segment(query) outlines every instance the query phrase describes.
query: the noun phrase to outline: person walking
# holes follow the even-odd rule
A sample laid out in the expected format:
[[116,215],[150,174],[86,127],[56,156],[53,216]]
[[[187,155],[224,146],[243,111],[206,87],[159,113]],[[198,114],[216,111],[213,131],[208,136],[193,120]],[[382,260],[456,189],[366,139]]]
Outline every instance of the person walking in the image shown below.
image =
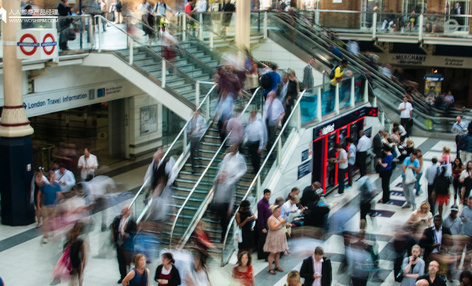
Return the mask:
[[434,200],[433,196],[434,186],[434,181],[438,174],[439,174],[439,170],[438,159],[434,156],[431,161],[432,161],[432,165],[431,165],[426,169],[425,174],[425,178],[427,179],[428,183],[428,193],[427,200],[431,208],[431,213],[435,214],[434,213]]
[[386,144],[383,148],[384,156],[378,158],[378,162],[380,165],[380,175],[382,182],[382,190],[383,194],[381,202],[385,204],[389,202],[390,198],[390,181],[392,174],[393,170],[392,166],[393,158],[391,147],[387,145]]
[[348,175],[348,183],[347,188],[348,188],[352,187],[353,181],[353,173],[355,166],[357,149],[351,137],[347,137],[346,140],[348,147],[347,153],[348,159],[348,167],[347,171]]
[[194,174],[196,173],[199,159],[200,139],[205,131],[206,126],[205,122],[203,118],[200,114],[201,110],[197,109],[194,113],[190,122],[187,127],[187,131],[190,137],[190,155],[192,167],[192,173]]
[[414,188],[416,180],[416,174],[420,169],[420,164],[417,158],[417,154],[416,150],[411,153],[409,157],[405,158],[403,164],[402,179],[403,191],[406,199],[406,203],[401,208],[407,208],[411,207],[414,211],[416,208],[416,204],[415,199]]
[[412,119],[412,115],[413,109],[412,104],[408,101],[408,97],[404,95],[403,102],[399,104],[398,111],[400,112],[400,116],[401,122],[400,120],[401,125],[405,127],[406,133],[406,137],[412,136],[411,135],[411,131],[413,123]]
[[311,57],[308,62],[304,69],[303,82],[303,86],[305,90],[309,90],[313,88],[314,84],[313,69],[314,58],[312,57]]
[[468,127],[466,123],[462,121],[462,117],[461,116],[457,116],[456,118],[456,122],[453,125],[450,131],[456,135],[456,147],[457,157],[460,157],[461,155],[460,144],[461,135],[467,134],[468,132]]
[[266,131],[264,124],[261,120],[257,118],[257,110],[253,109],[251,112],[249,120],[245,130],[247,140],[246,145],[247,146],[249,155],[251,158],[252,165],[254,174],[257,174],[260,168],[260,161],[261,153],[265,145],[267,136]]

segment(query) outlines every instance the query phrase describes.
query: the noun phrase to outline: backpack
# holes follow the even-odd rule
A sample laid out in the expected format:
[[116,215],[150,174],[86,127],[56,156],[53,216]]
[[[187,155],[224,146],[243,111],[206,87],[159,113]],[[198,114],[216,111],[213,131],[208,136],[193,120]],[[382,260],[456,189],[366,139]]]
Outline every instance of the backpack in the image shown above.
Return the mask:
[[265,72],[261,77],[260,82],[260,86],[266,90],[267,90],[271,89],[272,85],[272,78],[270,74],[272,72]]
[[334,67],[331,71],[329,75],[330,79],[334,79],[335,77],[335,70],[340,66],[338,65]]
[[117,1],[115,7],[117,10],[121,10],[122,9],[122,5],[121,1]]

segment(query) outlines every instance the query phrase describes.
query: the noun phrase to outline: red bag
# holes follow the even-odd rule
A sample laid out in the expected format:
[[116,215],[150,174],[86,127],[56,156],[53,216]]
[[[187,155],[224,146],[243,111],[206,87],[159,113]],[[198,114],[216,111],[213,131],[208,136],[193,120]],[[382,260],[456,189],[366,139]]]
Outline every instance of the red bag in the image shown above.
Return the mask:
[[69,280],[70,272],[72,270],[72,266],[70,256],[70,247],[67,247],[64,251],[64,252],[62,256],[57,263],[54,268],[52,274],[53,279],[60,279],[61,281],[65,281]]

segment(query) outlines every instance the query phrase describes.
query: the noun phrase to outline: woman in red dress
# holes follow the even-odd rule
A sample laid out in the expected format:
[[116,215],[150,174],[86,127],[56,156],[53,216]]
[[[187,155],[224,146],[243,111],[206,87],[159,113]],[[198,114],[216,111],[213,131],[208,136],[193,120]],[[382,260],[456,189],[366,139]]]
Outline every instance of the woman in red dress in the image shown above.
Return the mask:
[[253,272],[253,267],[251,264],[251,257],[250,253],[246,251],[242,251],[238,257],[238,265],[233,268],[232,278],[236,283],[236,285],[247,286],[255,286],[255,282]]

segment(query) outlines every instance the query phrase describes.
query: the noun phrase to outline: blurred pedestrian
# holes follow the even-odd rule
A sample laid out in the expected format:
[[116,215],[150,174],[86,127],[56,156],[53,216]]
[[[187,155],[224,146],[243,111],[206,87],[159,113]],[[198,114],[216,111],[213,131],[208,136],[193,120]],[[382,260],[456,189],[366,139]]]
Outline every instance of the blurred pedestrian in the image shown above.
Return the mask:
[[457,216],[459,210],[458,206],[454,204],[454,205],[451,206],[450,213],[449,215],[443,218],[443,225],[448,228],[449,228],[454,238],[458,235],[462,234],[462,223],[461,219]]
[[249,251],[243,251],[238,253],[238,257],[237,266],[234,267],[232,273],[232,277],[231,281],[236,283],[236,285],[247,286],[255,286],[255,282],[253,270],[253,267],[251,263],[252,259]]
[[245,132],[247,140],[246,145],[248,149],[249,156],[251,157],[251,160],[254,174],[257,174],[260,168],[260,155],[265,147],[267,135],[266,133],[267,131],[262,120],[257,118],[257,110],[253,109],[250,114],[249,120],[246,127]]
[[227,141],[228,145],[232,145],[236,144],[241,148],[244,137],[244,129],[243,124],[240,117],[241,115],[241,110],[235,110],[235,111],[231,117],[228,121],[226,127],[226,133],[229,137]]
[[282,103],[279,98],[276,97],[275,91],[271,91],[268,95],[267,99],[264,105],[264,118],[266,122],[268,137],[267,150],[271,150],[273,144],[276,138],[277,129],[285,114],[285,110]]
[[200,145],[200,141],[206,128],[205,122],[203,118],[200,114],[201,110],[197,109],[194,113],[187,127],[187,131],[190,137],[190,153],[192,168],[192,173],[196,174],[198,163],[197,165],[197,160],[200,161],[199,153]]
[[41,219],[40,190],[44,185],[49,183],[47,179],[44,175],[44,169],[43,167],[39,167],[38,172],[33,176],[31,184],[31,193],[33,197],[34,204],[36,209],[35,214],[36,212],[36,219],[37,221],[36,228],[39,228],[41,225]]
[[[193,262],[189,272],[187,273],[185,281],[185,285],[192,286],[211,286],[208,269],[207,265],[203,258],[197,254],[193,256]],[[169,283],[168,285],[173,285]]]
[[195,256],[199,256],[202,261],[205,265],[209,255],[209,249],[214,249],[216,248],[214,244],[210,241],[209,237],[206,231],[206,225],[204,221],[200,220],[197,225],[194,232],[194,247],[196,251],[197,252]]
[[305,90],[309,90],[313,88],[314,84],[313,69],[314,59],[312,56],[308,61],[308,62],[304,69],[303,82],[303,86]]
[[450,192],[449,194],[450,184],[450,177],[446,176],[446,173],[447,169],[444,165],[440,167],[440,172],[434,181],[434,186],[433,197],[435,198],[435,202],[438,206],[438,212],[442,217],[443,206],[447,206],[449,204]]
[[406,199],[406,203],[401,208],[407,208],[411,207],[414,211],[416,208],[416,203],[415,199],[414,188],[416,180],[416,174],[420,169],[420,164],[416,157],[417,153],[416,151],[413,151],[409,157],[405,158],[403,165],[402,179],[403,191]]
[[145,268],[146,264],[146,259],[145,255],[141,254],[136,254],[133,259],[133,262],[135,266],[126,276],[121,283],[125,286],[148,286],[149,284],[149,269]]
[[[375,203],[373,200],[377,193],[377,189],[373,182],[372,181],[369,175],[367,175],[358,180],[358,189],[360,193],[359,204],[360,202],[360,217],[361,221],[366,220],[366,216],[371,213],[372,209],[372,204]],[[373,219],[372,216],[371,219]]]
[[433,196],[434,186],[434,181],[437,176],[440,172],[439,173],[439,168],[438,161],[436,157],[433,157],[431,161],[432,161],[432,164],[426,169],[425,174],[425,178],[427,179],[428,185],[428,194],[427,199],[431,209],[431,213],[434,214],[434,200]]
[[48,238],[51,232],[55,227],[56,208],[59,201],[62,197],[60,185],[55,181],[55,171],[49,171],[48,178],[49,183],[45,183],[40,189],[38,201],[39,201],[39,208],[41,212],[43,220],[43,238],[42,242],[45,244],[48,243]]
[[159,286],[168,285],[181,285],[181,280],[180,275],[178,269],[174,265],[175,261],[171,253],[167,252],[162,255],[162,262],[156,269],[155,276],[154,280],[158,283]]
[[367,166],[366,162],[367,156],[367,151],[371,149],[372,145],[370,139],[366,135],[363,129],[359,132],[359,139],[357,147],[357,155],[356,153],[357,164],[359,168],[360,176],[361,177],[365,176],[367,173]]
[[228,226],[230,216],[233,212],[233,208],[235,197],[235,186],[232,182],[228,177],[228,173],[225,171],[221,171],[218,175],[215,182],[215,189],[211,209],[216,213],[217,219],[220,223],[221,229],[221,235],[220,242],[222,243],[224,240]]
[[442,225],[442,217],[439,215],[435,215],[433,221],[434,224],[433,227],[429,227],[424,230],[422,238],[419,242],[419,245],[426,250],[424,250],[423,259],[425,262],[429,261],[431,253],[439,253],[443,243],[443,239],[445,235],[452,235],[449,229]]

